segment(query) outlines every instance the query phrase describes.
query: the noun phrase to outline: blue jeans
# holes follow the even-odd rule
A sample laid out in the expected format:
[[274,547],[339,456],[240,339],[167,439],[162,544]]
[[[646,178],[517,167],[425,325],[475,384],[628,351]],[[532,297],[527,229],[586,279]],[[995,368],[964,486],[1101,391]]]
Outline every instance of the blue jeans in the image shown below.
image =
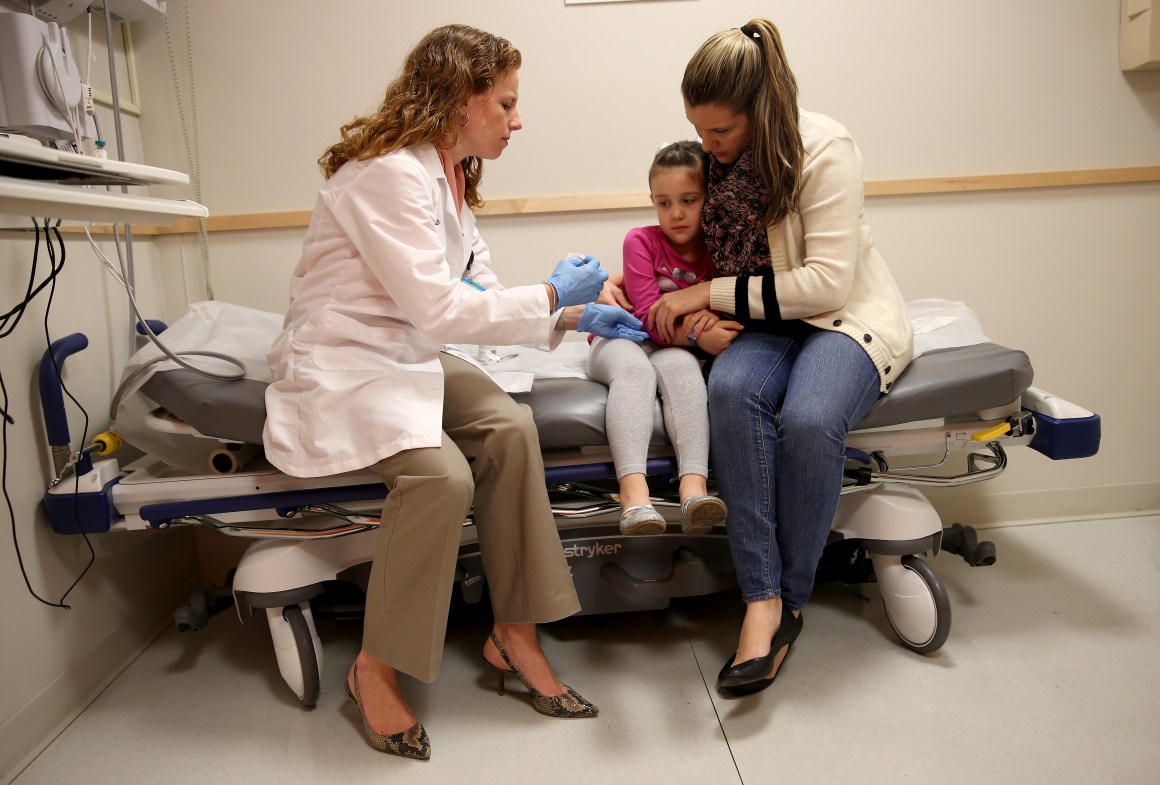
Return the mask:
[[846,433],[869,411],[879,395],[879,376],[870,358],[852,338],[840,333],[810,328],[795,336],[743,331],[714,361],[708,384],[711,436],[711,464],[720,494],[729,507],[727,530],[743,601],[749,602],[781,597],[792,611],[804,606],[812,590],[817,568],[840,497]]

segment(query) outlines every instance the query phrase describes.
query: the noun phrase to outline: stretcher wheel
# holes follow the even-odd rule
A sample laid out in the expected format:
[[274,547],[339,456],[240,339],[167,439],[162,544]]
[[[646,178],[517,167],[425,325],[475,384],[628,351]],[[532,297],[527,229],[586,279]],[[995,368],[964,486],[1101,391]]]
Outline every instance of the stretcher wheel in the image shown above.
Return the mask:
[[316,648],[315,635],[302,610],[297,604],[282,608],[282,616],[289,626],[292,633],[302,679],[300,699],[305,706],[312,707],[316,704],[320,691],[320,670]]
[[192,593],[190,605],[179,608],[175,611],[175,625],[177,630],[182,633],[194,631],[204,631],[209,619],[208,599],[204,591],[199,590]]
[[881,590],[889,623],[904,645],[919,653],[928,654],[935,652],[945,643],[951,628],[951,606],[945,587],[936,572],[919,557],[911,555],[892,558],[872,555],[877,579]]

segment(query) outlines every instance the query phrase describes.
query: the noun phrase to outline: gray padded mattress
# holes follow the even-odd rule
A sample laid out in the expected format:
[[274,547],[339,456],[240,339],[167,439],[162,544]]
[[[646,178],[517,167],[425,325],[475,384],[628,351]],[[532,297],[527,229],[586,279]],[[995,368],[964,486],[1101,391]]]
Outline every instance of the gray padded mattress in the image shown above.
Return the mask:
[[[992,343],[930,351],[915,359],[886,396],[881,397],[857,428],[890,426],[912,421],[966,415],[1006,405],[1016,400],[1032,383],[1033,371],[1027,354]],[[156,372],[141,389],[145,395],[208,437],[260,444],[264,420],[264,382],[252,380],[226,381],[210,380],[184,368]],[[532,407],[540,435],[542,449],[546,452],[607,444],[604,427],[606,388],[595,381],[573,378],[537,380],[531,392],[513,396]],[[653,447],[667,445],[659,404],[654,411]]]

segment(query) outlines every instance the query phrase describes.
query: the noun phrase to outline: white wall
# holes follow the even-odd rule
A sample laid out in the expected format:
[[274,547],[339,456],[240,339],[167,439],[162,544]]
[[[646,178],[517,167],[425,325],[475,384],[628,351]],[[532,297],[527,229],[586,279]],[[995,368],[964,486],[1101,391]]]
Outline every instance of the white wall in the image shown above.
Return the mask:
[[[501,160],[486,165],[484,196],[494,198],[643,191],[648,160],[658,143],[690,135],[679,97],[679,80],[688,57],[707,35],[764,13],[778,23],[801,89],[802,105],[837,117],[851,129],[863,150],[868,180],[1160,165],[1160,72],[1121,73],[1118,66],[1119,4],[1108,0],[927,2],[682,0],[567,6],[560,0],[530,0],[501,4],[441,0],[409,6],[354,0],[332,3],[328,22],[311,2],[202,0],[189,8],[204,200],[214,215],[310,209],[321,178],[314,162],[345,121],[374,107],[406,51],[428,29],[453,20],[477,25],[508,38],[523,52],[520,106],[525,125]],[[1157,383],[1157,363],[1136,347],[1160,331],[1160,316],[1151,303],[1160,225],[1160,184],[868,199],[867,208],[876,239],[908,298],[937,297],[967,301],[980,315],[992,339],[1029,351],[1040,385],[1104,415],[1104,441],[1097,458],[1054,463],[1030,451],[1016,450],[1006,475],[986,484],[932,494],[943,513],[983,525],[1083,515],[1110,515],[1160,508],[1160,489],[1149,459],[1151,437],[1158,433],[1144,400]],[[562,252],[589,249],[615,268],[626,228],[654,220],[647,209],[480,219],[507,282],[537,281]],[[298,254],[302,230],[270,230],[212,235],[210,271],[216,298],[282,312],[287,280]],[[182,167],[185,158],[168,69],[142,76],[146,99],[168,108],[145,119],[150,158]],[[172,309],[201,277],[194,240],[165,240],[167,257],[185,256],[183,285],[169,290]],[[155,62],[165,47],[157,25],[141,27],[137,45]],[[185,6],[170,3],[171,30],[185,39]]]
[[[514,0],[502,3],[443,0],[409,4],[348,0],[330,2],[325,15],[308,0],[201,0],[190,8],[205,197],[216,214],[310,208],[320,178],[314,162],[347,119],[374,107],[405,53],[430,27],[453,21],[473,24],[509,38],[524,54],[520,107],[525,126],[500,161],[487,167],[486,194],[494,197],[644,191],[647,163],[658,143],[690,135],[678,93],[683,66],[698,44],[710,34],[764,13],[780,25],[805,107],[836,116],[851,129],[864,151],[868,180],[1157,164],[1160,74],[1122,74],[1118,66],[1118,3],[1102,0],[891,1],[669,0],[565,6],[562,0]],[[151,157],[183,164],[182,137],[172,125],[177,109],[149,115],[171,132],[168,138],[146,131]],[[172,88],[167,66],[141,73],[148,103],[168,102]],[[158,26],[141,26],[136,41],[149,60],[163,63],[164,39]],[[169,5],[174,32],[182,29],[184,0]]]
[[[53,608],[36,601],[25,586],[13,538],[15,534],[30,585],[43,598],[56,603],[89,563],[89,550],[81,537],[55,535],[40,508],[40,499],[54,473],[45,438],[35,373],[45,348],[47,289],[32,304],[15,330],[0,341],[0,366],[13,422],[5,431],[6,490],[12,503],[12,520],[6,507],[0,512],[0,720],[0,782],[7,782],[161,631],[197,581],[197,559],[190,532],[119,534],[92,538],[97,560],[66,600],[72,609]],[[70,359],[63,370],[67,387],[89,414],[88,437],[108,427],[108,405],[128,353],[130,325],[125,295],[102,270],[83,236],[66,234],[66,265],[56,286],[47,328],[53,341],[77,331],[89,337],[90,347]],[[27,286],[35,242],[32,233],[0,232],[0,312],[17,305]],[[155,250],[147,240],[134,244],[139,296],[149,309],[160,299]],[[137,120],[128,116],[123,125],[127,158],[143,160]],[[67,402],[73,447],[79,446],[84,422],[78,408]],[[99,49],[100,59],[93,65],[94,83],[107,90],[105,50]],[[100,109],[102,127],[109,140],[114,138],[111,113]],[[48,260],[42,244],[36,281],[43,280]],[[100,241],[104,252],[115,258],[112,242]],[[2,215],[0,226],[10,226],[19,219]]]
[[[29,308],[14,332],[0,342],[0,369],[7,391],[9,411],[15,422],[6,428],[6,490],[11,500],[14,522],[6,509],[0,513],[0,741],[0,782],[14,774],[104,687],[109,679],[155,638],[196,583],[196,554],[188,532],[114,534],[91,538],[97,560],[67,600],[71,610],[48,607],[35,600],[24,585],[12,536],[16,536],[31,587],[44,598],[56,602],[87,565],[90,553],[81,537],[53,534],[39,502],[54,472],[47,448],[35,374],[46,345],[44,318],[47,290]],[[109,401],[128,353],[129,327],[124,295],[104,275],[82,237],[66,235],[66,266],[58,280],[47,328],[53,340],[81,331],[90,339],[89,347],[65,363],[64,382],[89,415],[88,438],[107,427]],[[0,233],[0,283],[5,310],[16,304],[28,281],[34,236]],[[146,303],[156,302],[148,271],[154,255],[148,243],[136,244],[140,291]],[[67,401],[74,448],[80,444],[84,422],[78,409]],[[39,281],[48,262],[42,246]],[[114,254],[111,243],[101,243],[106,254]]]
[[[559,0],[439,0],[410,4],[363,0],[198,0],[168,0],[173,70],[161,23],[134,25],[143,112],[140,135],[148,163],[187,170],[186,141],[199,147],[203,199],[214,215],[310,209],[321,179],[314,162],[345,121],[374,107],[408,47],[433,26],[457,20],[509,37],[522,52],[521,111],[526,126],[501,160],[487,165],[484,195],[493,198],[644,191],[648,160],[659,143],[690,135],[677,91],[684,63],[704,37],[762,13],[780,24],[806,107],[833,115],[849,126],[862,147],[868,180],[1160,165],[1160,72],[1120,73],[1118,66],[1119,4],[1110,0],[976,0],[865,2],[861,0],[663,0],[570,7]],[[1154,306],[1160,242],[1160,184],[869,199],[867,209],[879,245],[909,298],[937,296],[969,302],[995,341],[1029,350],[1040,384],[1103,415],[1103,449],[1094,459],[1055,463],[1027,450],[1014,450],[1007,473],[994,481],[935,495],[945,519],[985,525],[1160,510],[1160,493],[1150,449],[1159,434],[1149,401],[1160,380],[1151,338],[1160,334],[1160,310]],[[136,616],[130,607],[165,583],[139,551],[181,561],[169,537],[131,545],[102,563],[77,594],[74,612],[43,610],[27,599],[7,547],[0,556],[1,585],[7,588],[0,662],[0,773],[28,734],[15,734],[13,716],[54,716],[43,696],[77,682],[69,659],[117,639]],[[20,420],[9,443],[10,455],[38,456],[9,469],[22,542],[27,541],[36,585],[58,587],[82,562],[77,541],[47,535],[36,505],[48,472],[28,375],[40,352],[31,317],[18,336],[6,340],[0,361]],[[589,249],[615,268],[624,231],[653,219],[646,209],[483,219],[479,222],[508,283],[539,281],[560,254]],[[266,230],[210,235],[210,276],[217,299],[281,312],[303,231]],[[90,292],[103,291],[90,256],[77,246],[81,263],[62,282],[53,332],[88,330],[118,340],[123,308],[111,291],[94,304]],[[196,239],[164,238],[150,244],[163,262],[146,284],[157,316],[170,319],[204,293]],[[72,376],[87,407],[100,419],[123,353],[93,350]],[[27,242],[0,240],[0,286],[18,289]],[[185,48],[187,18],[195,74],[190,83]],[[156,195],[190,197],[191,189],[154,189]]]

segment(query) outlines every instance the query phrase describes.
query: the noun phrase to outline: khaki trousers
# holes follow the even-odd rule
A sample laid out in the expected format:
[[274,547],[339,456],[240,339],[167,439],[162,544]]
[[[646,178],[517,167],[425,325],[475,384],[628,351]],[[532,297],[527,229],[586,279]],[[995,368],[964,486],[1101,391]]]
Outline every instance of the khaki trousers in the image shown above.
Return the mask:
[[580,606],[549,504],[537,433],[529,407],[517,403],[472,364],[442,353],[445,380],[442,446],[405,450],[370,467],[388,486],[367,593],[362,647],[368,654],[423,681],[433,681],[439,672],[462,527],[471,506],[495,619],[507,623],[542,623],[558,620],[579,611]]

